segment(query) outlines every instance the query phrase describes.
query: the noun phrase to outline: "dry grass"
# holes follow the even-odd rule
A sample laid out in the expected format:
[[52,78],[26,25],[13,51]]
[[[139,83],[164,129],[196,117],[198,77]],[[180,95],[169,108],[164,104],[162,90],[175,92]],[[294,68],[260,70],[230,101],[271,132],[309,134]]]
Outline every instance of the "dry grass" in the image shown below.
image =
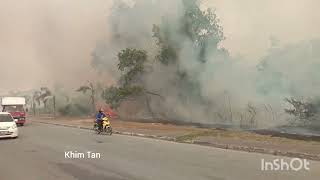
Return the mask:
[[234,130],[209,129],[211,130],[197,131],[195,131],[189,134],[181,136],[180,136],[176,139],[181,142],[186,142],[194,140],[200,137],[210,137],[228,139],[246,141],[254,141],[262,143],[281,144],[281,143],[296,144],[320,145],[320,143],[315,141],[307,141],[291,139],[280,137],[273,137],[270,135],[261,135],[249,132]]

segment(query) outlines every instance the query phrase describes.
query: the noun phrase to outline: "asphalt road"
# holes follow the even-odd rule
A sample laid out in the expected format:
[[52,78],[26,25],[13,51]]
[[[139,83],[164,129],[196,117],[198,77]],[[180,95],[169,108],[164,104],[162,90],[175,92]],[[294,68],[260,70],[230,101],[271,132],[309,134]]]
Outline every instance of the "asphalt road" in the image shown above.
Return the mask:
[[[260,180],[264,179],[269,180],[313,180],[320,179],[320,162],[311,161],[310,170],[292,171],[261,171],[261,159],[268,161],[281,157],[252,153],[241,152],[194,145],[177,143],[151,139],[117,135],[109,136],[97,135],[90,131],[78,129],[46,125],[36,123],[32,123],[20,128],[20,137],[17,139],[10,139],[0,140],[0,180],[117,180],[232,180]],[[85,153],[88,151],[100,153],[100,159],[90,159],[86,157],[83,159],[73,159],[64,156],[67,151],[74,151]],[[284,157],[285,161],[291,160]]]

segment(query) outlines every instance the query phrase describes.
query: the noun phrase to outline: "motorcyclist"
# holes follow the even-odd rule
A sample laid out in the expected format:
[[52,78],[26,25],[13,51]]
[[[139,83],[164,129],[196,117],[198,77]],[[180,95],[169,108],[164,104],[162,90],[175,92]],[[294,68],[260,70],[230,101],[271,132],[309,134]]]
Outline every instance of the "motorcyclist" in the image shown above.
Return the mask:
[[96,122],[98,125],[99,130],[103,129],[102,128],[102,124],[103,120],[102,119],[106,117],[105,112],[104,114],[103,109],[99,109],[99,111],[96,116]]

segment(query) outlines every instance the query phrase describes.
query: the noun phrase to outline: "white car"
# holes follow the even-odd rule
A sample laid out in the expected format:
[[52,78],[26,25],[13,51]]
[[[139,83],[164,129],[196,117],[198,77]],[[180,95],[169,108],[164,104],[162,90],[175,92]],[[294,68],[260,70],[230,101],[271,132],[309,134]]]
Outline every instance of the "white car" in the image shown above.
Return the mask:
[[0,138],[17,138],[18,136],[18,129],[15,121],[11,115],[10,113],[4,112],[0,112]]

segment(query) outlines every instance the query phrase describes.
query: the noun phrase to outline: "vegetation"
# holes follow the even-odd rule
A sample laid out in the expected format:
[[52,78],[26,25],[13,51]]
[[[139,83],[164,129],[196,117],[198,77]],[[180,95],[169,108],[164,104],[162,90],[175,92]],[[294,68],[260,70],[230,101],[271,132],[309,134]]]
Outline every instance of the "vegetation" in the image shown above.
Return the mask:
[[307,102],[309,101],[306,101],[300,100],[293,98],[285,98],[285,101],[291,105],[293,107],[285,109],[285,112],[294,117],[295,118],[291,119],[291,123],[295,124],[306,125],[312,123],[312,121],[315,121],[318,114],[319,113],[320,101],[315,101],[315,100]]
[[68,103],[70,104],[63,105],[58,108],[58,111],[60,115],[67,116],[85,116],[89,114],[90,114],[91,110],[86,104],[82,103]]
[[196,63],[204,64],[207,60],[207,51],[214,51],[225,52],[217,48],[219,43],[224,39],[222,28],[216,15],[211,9],[201,10],[197,0],[183,0],[184,14],[178,19],[173,19],[170,15],[164,16],[160,24],[157,25],[153,24],[152,33],[157,45],[157,52],[154,56],[148,57],[147,54],[153,54],[146,51],[132,48],[127,48],[118,52],[118,69],[121,73],[118,86],[113,86],[106,89],[103,94],[103,99],[114,108],[118,108],[123,101],[134,99],[145,95],[149,111],[152,111],[149,102],[151,98],[147,95],[157,96],[163,98],[161,94],[148,91],[143,80],[148,74],[145,70],[146,63],[152,64],[152,69],[161,68],[158,63],[149,63],[152,62],[158,62],[165,66],[170,66],[176,69],[174,80],[171,85],[176,87],[181,101],[185,101],[190,98],[193,102],[202,103],[208,101],[201,96],[199,82],[193,79],[187,71],[180,67],[183,60],[180,56],[184,47],[186,41],[190,42],[190,47],[194,54]]
[[[224,38],[222,27],[219,25],[219,21],[215,13],[212,9],[208,9],[203,11],[200,9],[199,5],[196,0],[183,0],[184,10],[184,14],[178,22],[170,21],[170,17],[165,17],[160,25],[153,25],[153,37],[155,37],[157,41],[157,45],[160,47],[159,53],[156,57],[160,62],[166,65],[173,64],[179,59],[179,51],[181,50],[184,40],[189,40],[192,44],[193,48],[197,51],[197,57],[195,60],[203,62],[207,62],[206,55],[206,51],[211,50],[217,50],[217,46]],[[177,28],[178,32],[172,31]]]
[[[32,104],[33,114],[35,114],[36,113],[37,105],[40,109],[40,107],[42,103],[44,107],[44,111],[48,112],[52,111],[54,114],[55,110],[55,97],[51,91],[48,87],[41,87],[40,90],[35,90],[33,93],[32,100]],[[51,102],[51,106],[49,108],[49,102]],[[48,101],[51,100],[53,101]]]
[[140,79],[139,79],[144,72],[144,64],[147,60],[147,53],[142,50],[128,48],[122,51],[118,55],[119,64],[118,62],[118,68],[122,73],[119,83],[118,87],[113,86],[108,88],[103,92],[102,96],[106,101],[106,103],[111,105],[111,108],[116,109],[120,106],[121,102],[130,98],[138,96],[146,93],[146,91],[143,87]]
[[[81,93],[86,94],[89,90],[90,96],[90,100],[91,106],[92,110],[91,108],[91,113],[94,114],[96,110],[95,104],[96,102],[96,89],[93,84],[92,82],[88,82],[88,85],[84,85],[79,87],[76,91],[79,92],[83,92]],[[77,106],[80,107],[82,106]]]

